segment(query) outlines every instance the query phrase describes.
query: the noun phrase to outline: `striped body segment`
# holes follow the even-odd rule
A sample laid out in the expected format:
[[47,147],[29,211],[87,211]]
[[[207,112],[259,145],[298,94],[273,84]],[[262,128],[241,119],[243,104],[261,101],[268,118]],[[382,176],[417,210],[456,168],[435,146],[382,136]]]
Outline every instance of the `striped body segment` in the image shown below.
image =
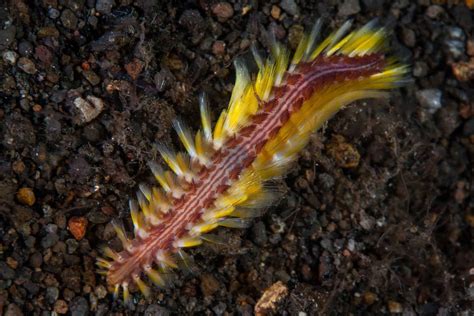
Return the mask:
[[291,61],[288,53],[279,43],[273,43],[273,55],[264,63],[259,54],[254,55],[260,71],[253,81],[243,65],[236,63],[237,79],[228,109],[223,112],[217,121],[215,128],[211,131],[209,111],[203,98],[201,104],[201,116],[203,128],[193,137],[180,121],[175,124],[179,136],[188,153],[173,154],[166,148],[161,148],[161,155],[172,171],[164,171],[154,163],[151,168],[162,189],[141,186],[137,196],[138,202],[131,201],[130,206],[135,236],[131,241],[120,224],[116,225],[117,234],[122,241],[124,249],[118,253],[106,247],[105,254],[110,259],[99,259],[98,263],[116,293],[123,287],[124,300],[129,300],[128,287],[133,281],[144,294],[149,293],[149,288],[142,279],[144,275],[159,287],[165,285],[167,272],[177,266],[177,259],[187,257],[181,249],[214,240],[208,232],[220,226],[231,227],[246,227],[250,218],[260,215],[259,209],[271,202],[272,194],[264,184],[269,180],[282,175],[309,140],[309,136],[345,105],[359,99],[385,96],[381,90],[394,88],[403,82],[406,67],[386,58],[381,50],[385,35],[384,30],[376,30],[370,23],[359,30],[346,35],[349,24],[345,24],[320,44],[315,46],[315,39],[320,27],[319,21],[310,35],[303,38]]

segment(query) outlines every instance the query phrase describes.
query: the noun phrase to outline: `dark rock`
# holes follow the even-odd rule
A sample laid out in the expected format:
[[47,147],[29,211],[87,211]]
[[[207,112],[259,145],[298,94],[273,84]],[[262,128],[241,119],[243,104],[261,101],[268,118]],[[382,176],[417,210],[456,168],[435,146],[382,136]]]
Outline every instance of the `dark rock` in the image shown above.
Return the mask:
[[35,130],[33,126],[30,121],[20,114],[15,112],[6,119],[4,123],[2,144],[7,148],[19,150],[22,148],[29,146],[33,146],[36,142],[36,137]]
[[296,16],[300,14],[300,10],[295,0],[282,0],[280,3],[280,7],[284,10],[291,15]]
[[48,287],[46,290],[46,295],[45,297],[48,303],[50,304],[54,304],[58,298],[59,296],[59,289],[56,287]]
[[62,13],[60,19],[64,27],[68,29],[72,30],[76,29],[78,21],[78,20],[75,14],[71,10],[67,9],[64,9]]
[[30,56],[33,52],[34,48],[30,41],[21,41],[18,45],[18,52],[21,56],[26,57]]
[[24,315],[19,306],[13,303],[12,303],[8,305],[5,312],[5,316],[22,316]]
[[451,26],[444,29],[446,34],[443,41],[443,45],[445,53],[451,58],[455,59],[459,59],[465,52],[465,35],[462,29],[458,27]]
[[353,15],[359,13],[361,9],[360,6],[359,0],[344,0],[344,2],[343,3],[339,5],[338,14],[340,16],[346,16]]
[[362,0],[362,4],[365,8],[366,10],[371,11],[378,11],[383,9],[383,6],[386,1],[384,0]]
[[232,6],[230,3],[226,2],[219,2],[212,6],[212,11],[214,15],[216,15],[219,21],[224,22],[229,19],[234,15],[234,11]]
[[15,278],[15,271],[8,266],[5,261],[0,261],[0,279],[11,280]]
[[179,20],[179,24],[180,24],[186,28],[189,32],[194,32],[205,29],[205,22],[198,10],[188,9],[183,12]]
[[144,315],[147,316],[152,316],[157,315],[164,316],[168,316],[171,314],[169,310],[164,307],[160,306],[156,304],[150,304],[146,309],[144,312]]
[[35,74],[37,71],[36,67],[34,63],[31,59],[24,57],[20,57],[18,61],[18,62],[17,66],[26,73],[29,74]]
[[88,178],[91,174],[92,170],[90,165],[83,157],[79,156],[72,159],[69,163],[69,174],[75,179],[80,182]]
[[268,240],[265,224],[261,221],[257,221],[252,227],[253,238],[252,239],[257,245],[262,246],[266,244]]
[[85,316],[89,314],[89,306],[87,301],[84,297],[80,296],[76,296],[69,304],[69,308],[71,315],[72,316]]
[[115,1],[113,0],[97,0],[96,2],[96,6],[95,6],[97,11],[102,14],[110,14],[115,3]]
[[405,45],[409,47],[414,47],[416,43],[416,35],[414,31],[412,29],[408,28],[402,28],[402,39]]
[[15,38],[16,33],[16,29],[14,26],[10,26],[5,29],[0,29],[0,50],[8,49],[13,42]]
[[464,136],[469,136],[474,135],[474,117],[472,118],[471,118],[464,124],[463,131]]
[[41,246],[46,249],[47,248],[49,248],[55,245],[58,241],[59,240],[59,236],[55,233],[48,233],[46,236],[41,239]]
[[442,107],[442,103],[441,98],[442,98],[442,94],[441,90],[437,89],[424,89],[426,90],[421,90],[417,92],[416,91],[416,96],[421,106],[426,109],[431,113],[435,113],[437,111]]

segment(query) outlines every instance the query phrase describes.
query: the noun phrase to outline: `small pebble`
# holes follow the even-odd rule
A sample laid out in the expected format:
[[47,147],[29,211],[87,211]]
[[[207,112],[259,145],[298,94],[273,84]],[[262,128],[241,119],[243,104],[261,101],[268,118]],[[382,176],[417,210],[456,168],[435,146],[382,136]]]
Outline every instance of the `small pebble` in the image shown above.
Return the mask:
[[108,293],[107,289],[102,285],[100,285],[96,287],[94,292],[98,299],[102,299],[106,297]]
[[51,37],[58,38],[60,34],[58,30],[58,29],[53,26],[47,26],[39,28],[37,34],[39,38]]
[[400,313],[404,310],[402,310],[402,306],[399,302],[391,300],[389,300],[387,305],[390,313]]
[[144,67],[144,63],[140,60],[136,58],[133,59],[133,60],[125,65],[125,71],[126,69],[128,75],[133,79],[131,80],[136,80],[142,71]]
[[202,292],[205,297],[210,297],[219,290],[219,282],[213,275],[205,273],[207,274],[203,274],[200,278],[201,282],[200,286]]
[[423,108],[427,109],[428,112],[432,114],[439,110],[442,106],[441,97],[442,99],[442,94],[441,90],[437,89],[425,89],[416,92],[416,97],[418,101]]
[[18,45],[18,52],[21,56],[25,57],[30,56],[33,52],[33,46],[31,43],[31,42],[23,40]]
[[7,265],[13,269],[16,269],[18,266],[18,261],[11,257],[7,257],[6,260]]
[[343,136],[339,135],[335,135],[330,143],[326,146],[329,154],[336,162],[341,168],[345,168],[349,169],[352,168],[356,168],[359,164],[360,159],[360,155],[356,148],[351,144],[346,141]]
[[83,217],[73,217],[69,219],[68,224],[68,228],[73,236],[74,236],[77,241],[81,240],[85,235],[87,228],[88,222],[87,218]]
[[99,115],[102,111],[104,107],[104,102],[99,98],[92,96],[87,96],[85,99],[81,97],[77,97],[73,102],[77,109],[79,109],[82,116],[78,119],[79,123],[86,123],[91,121]]
[[295,0],[282,0],[280,3],[280,7],[284,10],[289,14],[294,16],[298,16],[300,14],[300,10]]
[[60,20],[65,28],[72,30],[76,29],[76,28],[78,21],[78,20],[75,14],[69,9],[65,9],[61,14]]
[[234,15],[234,11],[232,6],[230,3],[226,2],[219,2],[212,6],[212,10],[213,14],[217,16],[217,17],[220,22],[224,22],[226,21]]
[[46,236],[41,239],[41,246],[46,249],[49,248],[50,248],[56,244],[59,240],[59,236],[55,233],[48,233]]
[[411,48],[416,46],[416,35],[414,31],[412,29],[408,28],[402,28],[402,33],[401,31],[402,39],[403,41],[406,46]]
[[70,315],[73,316],[77,316],[88,315],[89,307],[88,301],[84,297],[80,296],[76,296],[69,304]]
[[438,5],[430,5],[427,9],[425,13],[429,18],[434,19],[438,18],[444,11],[443,7],[442,7]]
[[15,173],[19,175],[23,173],[24,172],[26,167],[23,161],[19,160],[15,161],[14,161],[12,165],[12,169]]
[[16,62],[18,58],[18,54],[16,52],[12,51],[5,51],[4,53],[3,51],[2,57],[5,62],[11,65],[14,65]]
[[276,314],[279,303],[288,295],[288,289],[280,280],[271,286],[267,289],[265,291],[262,295],[258,301],[255,306],[254,311],[257,316],[261,316],[271,314]]
[[59,296],[59,289],[56,287],[48,287],[46,290],[46,295],[45,297],[48,303],[50,304],[54,304],[57,300]]
[[24,315],[22,311],[19,306],[13,303],[10,303],[7,307],[5,312],[5,316],[22,316]]
[[221,41],[217,40],[219,41],[215,41],[212,46],[212,51],[214,55],[219,56],[224,55],[226,46],[225,42]]
[[114,5],[114,0],[97,0],[96,3],[95,7],[98,12],[102,14],[110,14]]
[[15,278],[15,271],[6,264],[8,263],[0,261],[0,279],[7,280],[11,280]]
[[188,9],[183,12],[179,19],[179,24],[183,25],[186,29],[190,32],[198,31],[204,28],[205,28],[205,22],[201,15],[199,11],[197,10]]
[[377,299],[377,295],[375,293],[368,291],[364,293],[362,297],[363,298],[363,302],[367,305],[372,305]]
[[421,77],[425,77],[428,73],[429,68],[425,61],[417,61],[414,63],[413,70],[413,74],[414,76],[419,78]]
[[52,8],[52,7],[48,9],[48,16],[52,19],[57,19],[60,15],[60,11],[55,8]]
[[30,256],[29,261],[30,265],[34,268],[40,268],[43,262],[43,258],[40,252],[35,252]]
[[296,24],[294,24],[289,30],[288,36],[288,40],[291,48],[295,50],[299,43],[302,38],[305,31],[303,26]]
[[3,50],[8,48],[15,39],[16,29],[14,26],[9,26],[11,27],[7,27],[4,29],[0,29],[0,50]]
[[34,65],[33,61],[28,58],[24,57],[20,57],[18,61],[17,66],[26,73],[29,74],[35,74],[37,71],[35,64]]
[[469,60],[471,61],[465,62],[453,63],[451,66],[453,74],[459,81],[467,81],[474,80],[474,59]]
[[280,18],[281,14],[281,10],[279,6],[275,5],[273,5],[271,11],[271,15],[274,19],[278,20]]
[[24,187],[19,190],[16,195],[19,202],[25,205],[31,206],[35,203],[36,199],[35,195],[32,189],[27,187]]
[[54,305],[54,311],[59,314],[66,314],[68,311],[68,307],[67,303],[63,300],[57,300]]
[[99,84],[101,81],[101,79],[94,71],[90,70],[86,70],[88,71],[83,71],[82,73],[84,77],[90,84],[94,86]]
[[445,29],[446,35],[443,43],[445,52],[447,53],[449,57],[456,59],[460,58],[465,52],[465,35],[462,29],[458,27],[450,26]]
[[361,9],[360,5],[359,0],[344,0],[342,4],[339,5],[338,15],[341,16],[346,16],[353,15],[359,13]]

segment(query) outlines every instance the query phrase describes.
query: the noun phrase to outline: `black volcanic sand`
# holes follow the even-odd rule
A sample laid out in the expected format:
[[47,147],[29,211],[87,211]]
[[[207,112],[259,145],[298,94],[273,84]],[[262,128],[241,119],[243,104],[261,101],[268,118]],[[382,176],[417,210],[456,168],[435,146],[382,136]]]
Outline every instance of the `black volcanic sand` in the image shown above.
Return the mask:
[[[469,315],[474,294],[474,272],[472,170],[474,136],[473,63],[468,60],[474,56],[473,12],[462,1],[396,0],[295,1],[291,0],[236,3],[204,0],[193,2],[146,0],[4,0],[0,6],[0,315],[48,315],[52,313],[76,315],[157,315],[180,314],[221,315],[251,315],[266,289],[276,283],[281,290],[275,297],[276,302],[261,314],[305,315],[326,314],[372,314]],[[157,158],[156,142],[180,148],[170,120],[179,116],[195,130],[199,127],[198,96],[204,90],[209,96],[214,119],[227,104],[234,81],[233,61],[240,57],[252,67],[250,45],[255,42],[263,53],[268,47],[267,29],[292,48],[317,17],[325,17],[326,33],[351,17],[357,27],[376,17],[391,32],[390,47],[400,59],[412,65],[412,82],[406,87],[392,92],[389,99],[361,102],[343,110],[315,135],[287,177],[275,183],[282,196],[250,228],[241,230],[219,229],[217,234],[228,242],[225,246],[208,244],[189,251],[195,262],[194,273],[178,272],[170,289],[154,290],[149,298],[133,293],[134,307],[128,308],[108,294],[105,279],[95,273],[95,260],[102,244],[120,248],[110,221],[121,217],[129,228],[128,200],[141,182],[154,183],[146,162]],[[70,226],[70,220],[88,221],[84,238],[79,240],[80,228]],[[452,71],[463,65],[471,70],[460,75]]]

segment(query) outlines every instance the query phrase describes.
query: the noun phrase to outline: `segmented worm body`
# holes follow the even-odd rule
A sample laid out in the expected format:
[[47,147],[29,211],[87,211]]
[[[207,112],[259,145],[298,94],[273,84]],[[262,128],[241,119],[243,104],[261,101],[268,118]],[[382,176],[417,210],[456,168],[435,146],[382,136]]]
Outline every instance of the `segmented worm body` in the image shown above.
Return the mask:
[[104,252],[108,259],[99,259],[98,264],[117,294],[122,287],[124,300],[129,300],[129,286],[133,281],[144,294],[149,294],[149,288],[143,280],[145,276],[159,286],[165,285],[167,271],[177,267],[178,258],[186,258],[183,248],[195,246],[215,239],[209,232],[219,226],[239,228],[247,226],[250,218],[260,215],[259,209],[271,202],[273,194],[266,186],[269,180],[282,175],[308,141],[309,136],[345,105],[357,100],[385,96],[382,91],[396,87],[404,82],[406,67],[397,63],[394,59],[387,59],[382,51],[386,35],[383,29],[376,29],[372,22],[358,30],[346,35],[351,23],[345,24],[316,46],[316,41],[321,25],[318,21],[311,33],[303,37],[291,60],[288,51],[280,44],[275,42],[272,46],[272,55],[264,62],[254,49],[254,56],[260,71],[253,80],[243,64],[236,62],[236,81],[228,109],[223,111],[212,130],[209,110],[205,98],[200,98],[202,129],[192,137],[190,131],[180,122],[175,122],[175,127],[187,153],[174,154],[168,149],[160,147],[161,155],[171,170],[165,171],[155,163],[151,163],[151,168],[161,188],[141,185],[135,201],[130,201],[130,210],[134,228],[134,237],[131,241],[120,224],[115,225],[117,234],[123,245],[123,250],[118,253],[107,247]]

